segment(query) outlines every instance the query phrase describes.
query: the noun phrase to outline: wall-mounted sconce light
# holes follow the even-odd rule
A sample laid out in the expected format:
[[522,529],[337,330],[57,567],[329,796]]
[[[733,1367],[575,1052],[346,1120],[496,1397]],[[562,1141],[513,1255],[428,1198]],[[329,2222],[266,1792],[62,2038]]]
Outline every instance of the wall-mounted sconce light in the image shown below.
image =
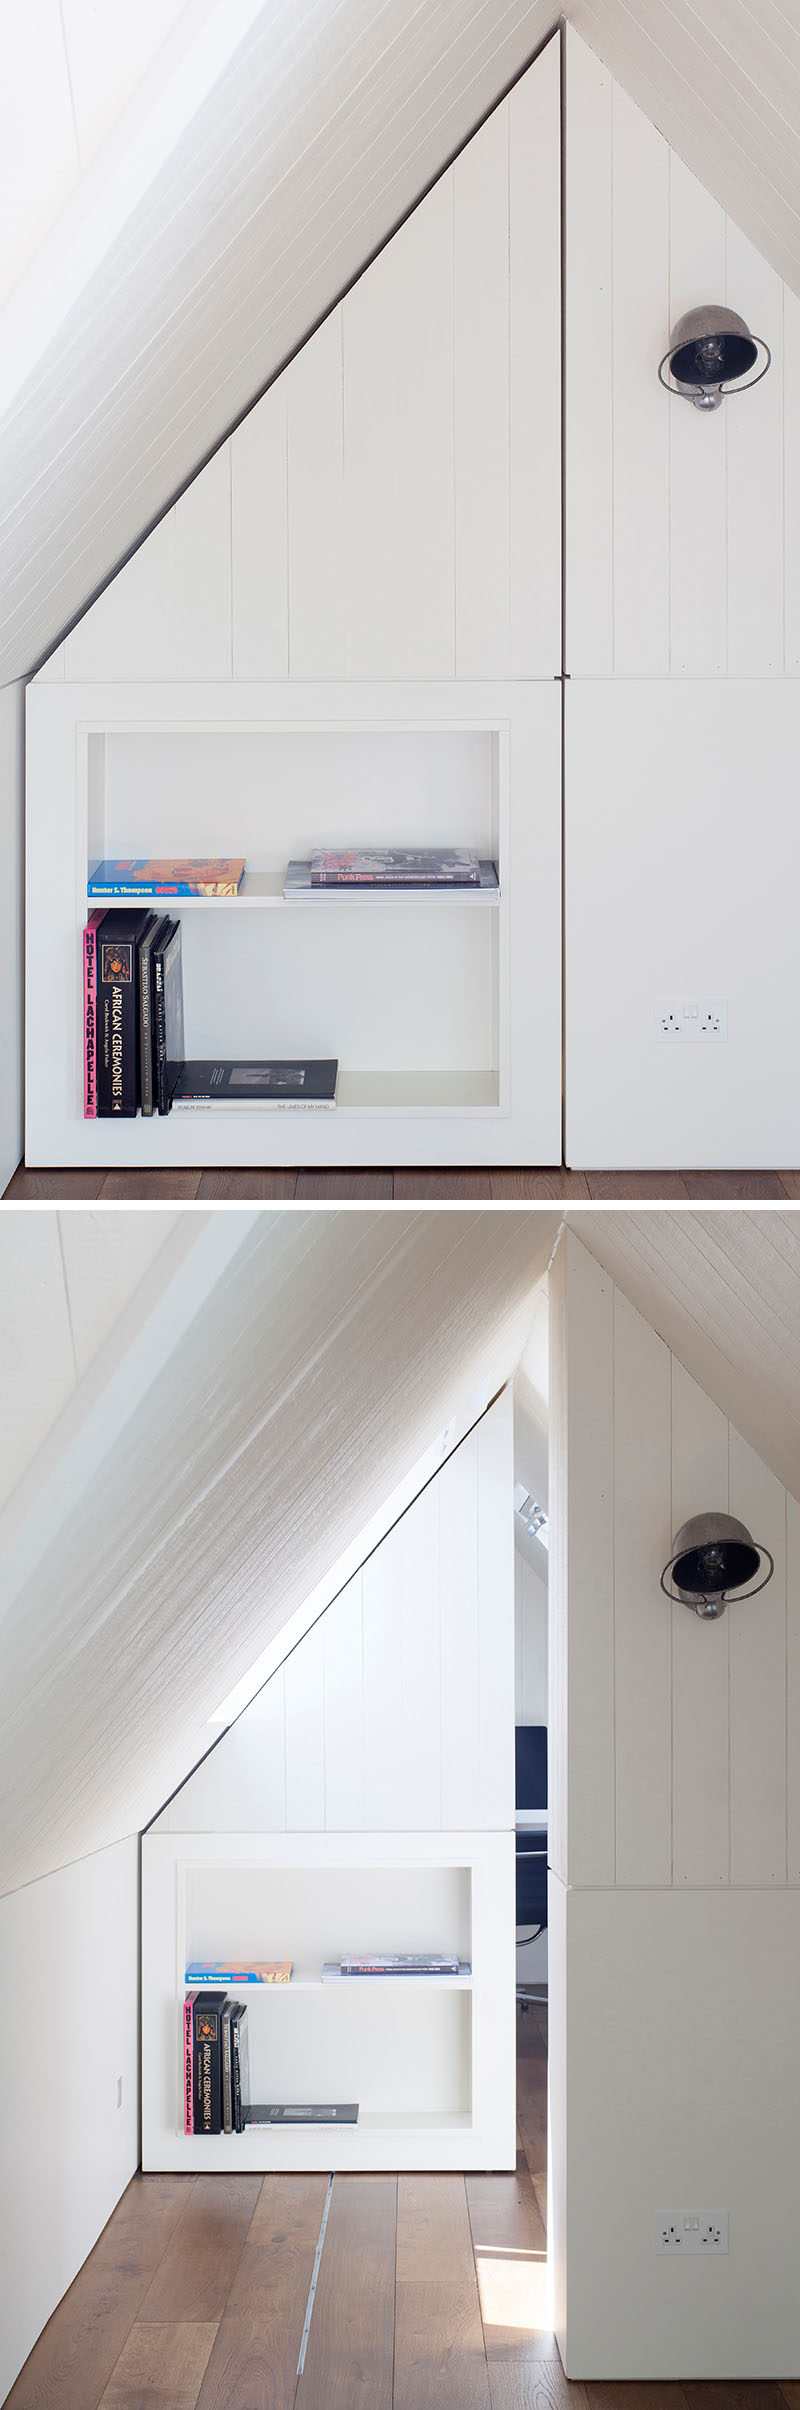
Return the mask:
[[[716,410],[728,392],[747,391],[765,375],[772,359],[769,347],[762,339],[753,337],[743,318],[723,306],[706,304],[684,313],[673,326],[668,349],[659,366],[659,379],[666,390],[683,396],[699,409]],[[756,375],[751,373],[762,356]]]
[[702,1618],[717,1618],[723,1614],[728,1597],[743,1599],[755,1596],[769,1581],[775,1568],[771,1552],[755,1543],[746,1525],[726,1513],[703,1513],[690,1518],[675,1535],[672,1555],[661,1575],[661,1586],[666,1595],[693,1609]]

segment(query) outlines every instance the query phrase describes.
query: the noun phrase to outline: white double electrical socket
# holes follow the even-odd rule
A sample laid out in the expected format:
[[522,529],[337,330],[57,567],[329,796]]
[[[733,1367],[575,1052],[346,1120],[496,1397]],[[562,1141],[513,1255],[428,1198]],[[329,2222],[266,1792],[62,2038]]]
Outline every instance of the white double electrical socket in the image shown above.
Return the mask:
[[727,1006],[724,1002],[703,1000],[677,1001],[665,1000],[657,1003],[654,1009],[655,1037],[673,1044],[677,1041],[706,1043],[727,1039]]
[[728,2252],[728,2212],[720,2212],[715,2214],[692,2212],[665,2217],[657,2222],[655,2244],[656,2251],[678,2256],[692,2254],[718,2255]]

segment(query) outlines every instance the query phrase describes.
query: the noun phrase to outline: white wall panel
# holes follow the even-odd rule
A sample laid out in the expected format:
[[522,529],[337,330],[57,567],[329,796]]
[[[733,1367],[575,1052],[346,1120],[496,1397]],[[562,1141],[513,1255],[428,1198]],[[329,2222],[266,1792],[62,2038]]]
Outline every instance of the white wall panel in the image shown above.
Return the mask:
[[249,413],[231,437],[232,665],[235,679],[287,677],[289,661],[287,482],[287,387],[280,381]]
[[292,677],[344,677],[347,667],[347,622],[344,607],[345,571],[344,398],[343,309],[335,310],[288,369],[284,378],[287,419],[287,476],[286,517],[289,571],[289,611],[288,674]]
[[[774,679],[595,680],[573,679],[567,687],[566,1014],[567,1160],[574,1166],[771,1166],[800,1161],[800,1100],[795,1073],[795,1034],[800,1006],[795,900],[800,869],[800,827],[795,806],[796,764],[800,734],[800,682]],[[657,1036],[656,1009],[663,1001],[725,1004],[728,1036],[711,1044],[667,1044]]]
[[[664,138],[658,109],[646,116],[571,28],[567,35],[567,259],[566,263],[567,657],[571,676],[773,676],[796,664],[785,631],[784,554],[800,544],[797,477],[784,478],[783,427],[798,412],[796,343],[783,355],[784,288],[780,276],[690,172]],[[736,309],[773,349],[772,367],[755,394],[730,399],[717,414],[701,413],[660,389],[656,373],[674,321],[688,308],[710,298]]]
[[613,80],[582,41],[566,38],[565,281],[565,599],[568,668],[572,676],[613,674],[614,591],[613,586],[614,504],[612,247],[613,243]]
[[654,1536],[668,1549],[670,1504],[670,1357],[663,1343],[616,1288],[614,1292],[614,1716],[616,1867],[617,1885],[671,1881],[671,1694],[670,1619],[652,1577]]
[[0,778],[2,782],[2,811],[1,836],[3,869],[0,911],[0,1196],[23,1154],[23,1080],[24,978],[23,929],[25,799],[24,794],[24,692],[21,686],[0,687]]
[[[0,2394],[4,2400],[41,2331],[79,2270],[138,2165],[138,1843],[135,1835],[0,1899],[0,1965],[5,1990],[24,1995],[24,2044],[33,2080],[7,2083],[0,2137],[0,2181],[14,2212],[4,2218],[0,2273]],[[108,2282],[121,2288],[134,2317],[151,2277],[131,2266],[110,2271]]]
[[[662,354],[669,303],[669,156],[666,144],[616,83],[612,95],[613,191],[612,223],[613,529],[614,666],[617,676],[665,675],[669,666],[669,422],[653,367]],[[595,371],[586,374],[587,404],[591,408]],[[606,123],[605,91],[599,109],[601,125]],[[630,342],[632,324],[638,340]]]
[[525,1724],[548,1725],[548,1609],[547,1586],[518,1548],[515,1552],[515,1724]]
[[448,169],[76,627],[64,650],[67,679],[256,678],[553,677],[560,667],[560,60],[556,39]]
[[785,1884],[787,1877],[787,1639],[785,1530],[787,1498],[781,1484],[735,1431],[730,1432],[730,1508],[747,1525],[757,1542],[767,1544],[775,1560],[774,1574],[762,1597],[730,1611],[731,1819],[731,1880],[737,1884]]
[[155,1829],[175,1831],[459,1829],[467,1807],[473,1824],[510,1830],[513,1820],[514,1630],[511,1397],[505,1392],[397,1523],[162,1813]]
[[[726,407],[707,415],[703,427],[706,443],[698,443],[698,412],[674,400],[665,406],[670,450],[670,552],[669,573],[670,663],[673,675],[723,675],[727,666],[727,449],[729,414]],[[675,321],[705,295],[726,298],[726,223],[724,213],[677,155],[669,155],[669,306],[662,319],[659,360]],[[656,356],[648,362],[652,374]]]
[[[786,1884],[787,1805],[796,1834],[796,1792],[789,1792],[786,1753],[788,1616],[790,1736],[796,1725],[800,1563],[795,1546],[796,1508],[786,1491],[570,1230],[566,1232],[550,1277],[554,1300],[553,1398],[557,1413],[567,1405],[566,1437],[552,1434],[553,1471],[567,1450],[566,1540],[569,1630],[567,1767],[571,1885],[697,1888]],[[775,1555],[775,1576],[758,1601],[731,1604],[722,1618],[706,1622],[664,1599],[658,1581],[676,1529],[694,1513],[727,1507]],[[553,1641],[564,1615],[563,1575],[553,1583]],[[596,1835],[607,1833],[610,1796],[616,1835],[616,1856]],[[792,1543],[787,1586],[785,1526],[788,1507]],[[567,1312],[568,1352],[559,1342],[559,1322]]]
[[[710,1627],[676,1603],[672,1608],[673,1879],[676,1884],[727,1884],[730,1878],[729,1781],[730,1737],[729,1665],[731,1620],[727,1615]],[[729,1503],[729,1423],[714,1403],[673,1356],[672,1361],[672,1527],[668,1543],[688,1518],[704,1510],[727,1510]]]

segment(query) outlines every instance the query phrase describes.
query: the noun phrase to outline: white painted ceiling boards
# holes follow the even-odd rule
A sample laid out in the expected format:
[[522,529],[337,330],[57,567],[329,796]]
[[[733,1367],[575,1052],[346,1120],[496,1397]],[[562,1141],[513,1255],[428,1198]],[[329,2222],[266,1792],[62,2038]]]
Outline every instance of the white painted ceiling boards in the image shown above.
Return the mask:
[[[0,427],[0,681],[29,673],[380,245],[557,25],[554,0],[191,0],[153,57],[146,26],[140,53],[122,73],[129,99],[21,277],[1,319],[5,414]],[[796,290],[800,285],[800,25],[772,0],[593,0],[571,0],[568,16],[705,185]],[[39,80],[63,94],[64,40],[55,1],[36,0],[40,63],[19,97],[18,121],[35,123]],[[80,57],[86,71],[89,0],[65,0],[66,55],[73,63],[73,117],[80,114]],[[121,95],[95,95],[95,122],[122,105]]]
[[[146,1824],[206,1751],[213,1710],[480,1383],[492,1394],[513,1371],[529,1324],[533,1287],[545,1269],[558,1224],[555,1213],[275,1212],[182,1215],[126,1311],[115,1327],[0,1514],[3,1595],[0,1730],[0,1891],[13,1888]],[[0,1288],[13,1278],[14,1216],[0,1223]]]

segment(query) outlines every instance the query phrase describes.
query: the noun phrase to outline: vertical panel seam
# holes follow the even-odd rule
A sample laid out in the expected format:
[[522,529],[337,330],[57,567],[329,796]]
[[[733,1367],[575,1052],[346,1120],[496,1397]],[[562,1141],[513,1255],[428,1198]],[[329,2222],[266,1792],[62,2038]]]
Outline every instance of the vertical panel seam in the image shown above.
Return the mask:
[[453,677],[458,677],[458,561],[459,551],[458,528],[457,427],[456,393],[457,373],[457,297],[456,284],[457,214],[456,207],[457,165],[454,164],[451,175],[451,436],[453,510],[452,587],[453,622],[452,639]]
[[[669,1868],[669,1886],[674,1889],[674,1644],[675,1610],[671,1604],[669,1614]],[[667,1394],[668,1410],[668,1457],[667,1480],[669,1523],[668,1543],[671,1551],[674,1527],[673,1511],[673,1355],[669,1349]]]
[[[727,1879],[728,1888],[732,1885],[734,1868],[733,1859],[733,1794],[734,1790],[733,1697],[733,1665],[730,1632],[730,1624],[728,1624],[727,1641],[728,1709],[728,1856]],[[730,1513],[731,1489],[731,1452],[732,1428],[729,1418],[727,1424],[727,1447],[728,1485],[727,1506]]]
[[617,1426],[616,1366],[615,1287],[612,1282],[611,1295],[611,1375],[612,1421],[611,1477],[612,1485],[612,1592],[613,1606],[611,1639],[612,1647],[612,1776],[613,1788],[612,1811],[612,1879],[615,1889],[617,1881],[617,1841],[616,1828],[617,1806],[617,1729],[616,1706],[616,1496]]
[[229,564],[230,586],[229,639],[230,675],[232,682],[235,674],[234,665],[234,536],[233,473],[233,457],[234,439],[232,435],[228,442],[228,486],[229,508]]

